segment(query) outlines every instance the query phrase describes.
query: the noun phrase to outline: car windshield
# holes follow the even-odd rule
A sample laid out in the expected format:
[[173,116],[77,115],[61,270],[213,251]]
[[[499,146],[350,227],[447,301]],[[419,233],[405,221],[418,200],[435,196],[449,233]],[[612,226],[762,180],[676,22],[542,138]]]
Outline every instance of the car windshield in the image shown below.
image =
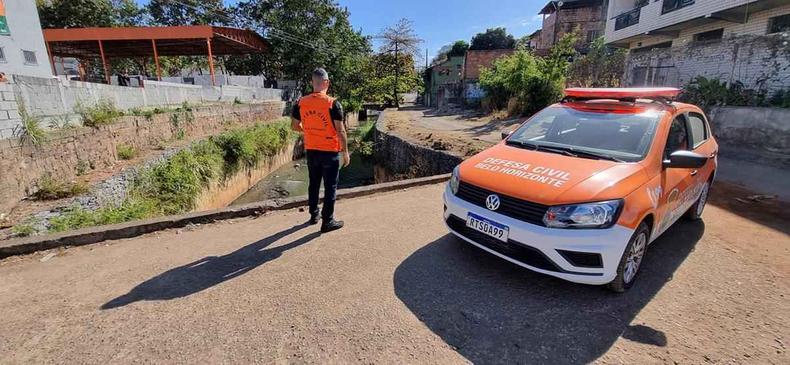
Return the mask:
[[628,162],[640,161],[645,157],[655,134],[657,124],[662,112],[650,111],[637,114],[630,113],[580,110],[569,107],[556,106],[545,109],[534,116],[508,138],[508,144],[552,152],[560,151],[565,154],[588,158],[597,158]]

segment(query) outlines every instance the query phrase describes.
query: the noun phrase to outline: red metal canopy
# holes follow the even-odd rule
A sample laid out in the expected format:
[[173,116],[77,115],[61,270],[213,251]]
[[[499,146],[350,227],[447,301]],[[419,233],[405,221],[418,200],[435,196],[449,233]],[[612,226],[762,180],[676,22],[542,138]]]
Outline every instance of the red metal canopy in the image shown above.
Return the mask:
[[225,55],[261,53],[269,49],[270,45],[263,37],[250,30],[210,26],[175,26],[173,27],[130,27],[94,28],[44,29],[43,34],[51,57],[101,58],[109,81],[109,71],[107,65],[107,58],[128,58],[153,57],[157,64],[157,74],[161,79],[158,63],[158,56],[186,56],[207,55],[213,80],[213,55]]

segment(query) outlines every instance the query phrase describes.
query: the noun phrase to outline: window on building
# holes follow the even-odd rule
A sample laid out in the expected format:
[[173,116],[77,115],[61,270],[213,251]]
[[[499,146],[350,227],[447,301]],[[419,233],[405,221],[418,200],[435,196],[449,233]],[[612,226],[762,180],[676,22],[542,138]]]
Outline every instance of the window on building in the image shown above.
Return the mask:
[[6,59],[3,47],[0,47],[0,62],[4,63],[7,62]]
[[694,4],[695,0],[663,0],[662,13],[663,14],[667,13],[686,7]]
[[693,38],[694,42],[701,42],[721,40],[723,37],[723,28],[718,29],[695,34]]
[[690,113],[688,116],[688,129],[690,134],[691,144],[695,149],[705,142],[708,138],[708,134],[703,116],[697,113]]
[[600,32],[597,30],[589,30],[587,33],[587,42],[591,43],[592,42],[600,36]]
[[785,15],[774,17],[769,19],[769,24],[768,33],[770,34],[775,33],[790,32],[790,14],[785,14]]
[[34,51],[22,50],[25,64],[32,65],[36,65],[38,64],[36,55]]

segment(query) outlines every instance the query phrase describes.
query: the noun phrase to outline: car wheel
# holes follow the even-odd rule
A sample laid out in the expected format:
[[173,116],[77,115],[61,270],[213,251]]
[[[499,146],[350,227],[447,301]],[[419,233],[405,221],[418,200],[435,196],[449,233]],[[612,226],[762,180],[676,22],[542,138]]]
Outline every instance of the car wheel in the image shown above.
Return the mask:
[[642,222],[634,233],[625,249],[617,269],[617,275],[613,281],[608,284],[609,289],[616,292],[621,293],[629,289],[633,284],[636,279],[647,249],[650,234],[649,229],[646,223]]
[[700,196],[697,201],[685,214],[685,219],[693,221],[700,220],[708,199],[709,192],[710,182],[706,182],[703,186],[701,191]]

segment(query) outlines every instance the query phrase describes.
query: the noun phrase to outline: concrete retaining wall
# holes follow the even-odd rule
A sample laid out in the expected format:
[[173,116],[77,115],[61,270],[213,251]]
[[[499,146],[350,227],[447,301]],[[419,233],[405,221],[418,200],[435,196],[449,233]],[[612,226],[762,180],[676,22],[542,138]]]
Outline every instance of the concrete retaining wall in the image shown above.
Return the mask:
[[268,157],[258,163],[257,167],[250,169],[244,169],[229,177],[223,181],[214,183],[197,198],[195,211],[204,211],[224,208],[228,206],[253,187],[272,172],[288,163],[292,162],[296,156],[302,154],[297,149],[301,149],[301,145],[296,142],[292,142],[287,145],[276,155]]
[[771,165],[782,168],[790,168],[790,109],[754,107],[714,107],[709,115],[714,133],[721,146],[720,151],[723,157],[732,157],[757,163]]
[[377,162],[375,170],[375,179],[377,183],[397,180],[405,178],[415,178],[450,173],[459,164],[463,161],[463,157],[452,154],[447,151],[439,151],[410,142],[387,130],[384,121],[386,117],[387,110],[380,114],[374,131],[375,145],[375,157]]
[[236,105],[221,104],[198,108],[190,112],[170,113],[155,115],[150,121],[144,117],[121,117],[116,123],[98,128],[79,128],[58,131],[50,136],[48,141],[36,147],[16,139],[0,140],[0,213],[5,213],[21,199],[34,191],[37,182],[47,173],[57,180],[68,181],[75,178],[79,169],[110,167],[117,161],[117,145],[122,144],[132,146],[142,152],[158,148],[161,142],[181,137],[188,140],[203,138],[237,126],[248,126],[257,122],[278,120],[282,115],[284,106],[283,101],[270,101],[265,103]]
[[159,106],[176,105],[184,103],[229,102],[239,101],[247,103],[277,100],[282,100],[282,90],[225,85],[220,87],[203,86],[151,81],[145,81],[145,87],[125,87],[69,80],[65,78],[44,78],[14,75],[8,84],[0,84],[0,92],[4,101],[0,101],[0,138],[10,138],[13,134],[14,128],[20,124],[19,108],[24,107],[28,114],[40,120],[43,126],[49,125],[53,120],[62,124],[64,120],[73,122],[77,120],[75,109],[78,105],[87,106],[95,105],[99,101],[108,100],[114,103],[118,109],[125,110],[136,108],[151,108]]

